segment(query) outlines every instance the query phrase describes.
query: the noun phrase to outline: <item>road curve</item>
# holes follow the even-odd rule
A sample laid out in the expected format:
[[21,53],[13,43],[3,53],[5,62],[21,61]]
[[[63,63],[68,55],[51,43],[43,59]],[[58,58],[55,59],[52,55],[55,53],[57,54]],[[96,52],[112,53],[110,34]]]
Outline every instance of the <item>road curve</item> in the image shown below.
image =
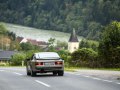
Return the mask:
[[35,77],[27,76],[26,73],[25,68],[19,68],[14,67],[10,68],[0,68],[0,90],[120,90],[120,81],[115,81],[107,80],[95,77],[81,75],[80,73],[74,74],[76,73],[66,72],[65,72],[64,76],[54,76],[51,74],[37,74],[39,75]]

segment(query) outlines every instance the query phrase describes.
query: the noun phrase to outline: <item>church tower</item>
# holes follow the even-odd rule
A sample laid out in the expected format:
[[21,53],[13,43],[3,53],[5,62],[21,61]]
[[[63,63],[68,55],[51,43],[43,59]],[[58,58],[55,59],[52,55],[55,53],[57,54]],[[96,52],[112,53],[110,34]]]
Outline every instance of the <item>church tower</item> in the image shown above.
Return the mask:
[[75,51],[79,48],[79,42],[74,28],[73,31],[71,34],[70,38],[68,42],[68,51],[71,53]]

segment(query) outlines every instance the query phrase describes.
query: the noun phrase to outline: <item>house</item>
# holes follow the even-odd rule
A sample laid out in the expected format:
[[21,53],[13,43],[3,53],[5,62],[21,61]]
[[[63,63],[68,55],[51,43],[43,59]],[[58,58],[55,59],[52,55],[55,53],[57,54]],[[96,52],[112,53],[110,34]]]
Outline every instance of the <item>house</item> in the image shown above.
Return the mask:
[[38,46],[45,48],[48,47],[48,43],[47,43],[43,41],[38,41]]
[[16,51],[2,51],[1,49],[0,54],[0,62],[9,62],[11,58],[14,54],[19,53]]
[[38,46],[38,42],[35,40],[31,39],[27,39],[27,42],[31,43],[30,44]]
[[74,28],[73,31],[74,32],[72,32],[68,42],[68,51],[71,53],[75,51],[79,48],[79,42]]
[[17,40],[19,43],[26,43],[28,40],[26,38],[20,37],[18,35]]
[[33,45],[39,46],[43,48],[46,48],[48,45],[48,43],[44,41],[39,41],[32,39],[28,39],[21,37],[18,36],[17,39],[18,42],[21,43],[27,43],[28,42]]

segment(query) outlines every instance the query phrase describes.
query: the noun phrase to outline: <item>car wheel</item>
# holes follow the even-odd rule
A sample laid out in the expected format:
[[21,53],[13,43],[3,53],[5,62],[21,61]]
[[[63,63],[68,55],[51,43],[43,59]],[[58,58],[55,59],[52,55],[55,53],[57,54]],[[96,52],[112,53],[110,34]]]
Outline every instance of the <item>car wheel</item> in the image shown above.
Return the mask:
[[55,77],[57,74],[57,72],[54,71],[53,74]]
[[28,76],[32,74],[29,72],[27,66],[26,69],[26,71]]
[[31,75],[32,77],[36,76],[36,72],[35,72],[31,70]]
[[32,74],[31,73],[27,71],[27,74],[28,76]]
[[64,71],[58,71],[58,76],[63,76],[64,75]]

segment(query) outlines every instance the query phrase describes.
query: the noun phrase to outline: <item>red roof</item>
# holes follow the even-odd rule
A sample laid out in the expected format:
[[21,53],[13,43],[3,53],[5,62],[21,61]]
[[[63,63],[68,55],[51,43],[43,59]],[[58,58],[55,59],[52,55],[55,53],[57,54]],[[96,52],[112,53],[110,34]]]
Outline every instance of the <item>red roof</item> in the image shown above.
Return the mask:
[[27,42],[28,42],[34,45],[38,45],[38,42],[36,40],[28,39],[27,38]]
[[47,43],[43,41],[39,41],[31,39],[26,39],[29,41],[26,41],[34,45],[39,45],[37,46],[42,45],[49,45]]
[[23,37],[19,37],[18,35],[17,40],[19,42],[21,42],[24,38]]
[[[27,42],[31,43],[33,45],[38,45],[36,46],[44,45],[48,45],[48,43],[44,41],[39,41],[32,39],[27,39]],[[21,42],[24,38],[23,37],[19,37],[18,35],[17,40],[19,42]]]

